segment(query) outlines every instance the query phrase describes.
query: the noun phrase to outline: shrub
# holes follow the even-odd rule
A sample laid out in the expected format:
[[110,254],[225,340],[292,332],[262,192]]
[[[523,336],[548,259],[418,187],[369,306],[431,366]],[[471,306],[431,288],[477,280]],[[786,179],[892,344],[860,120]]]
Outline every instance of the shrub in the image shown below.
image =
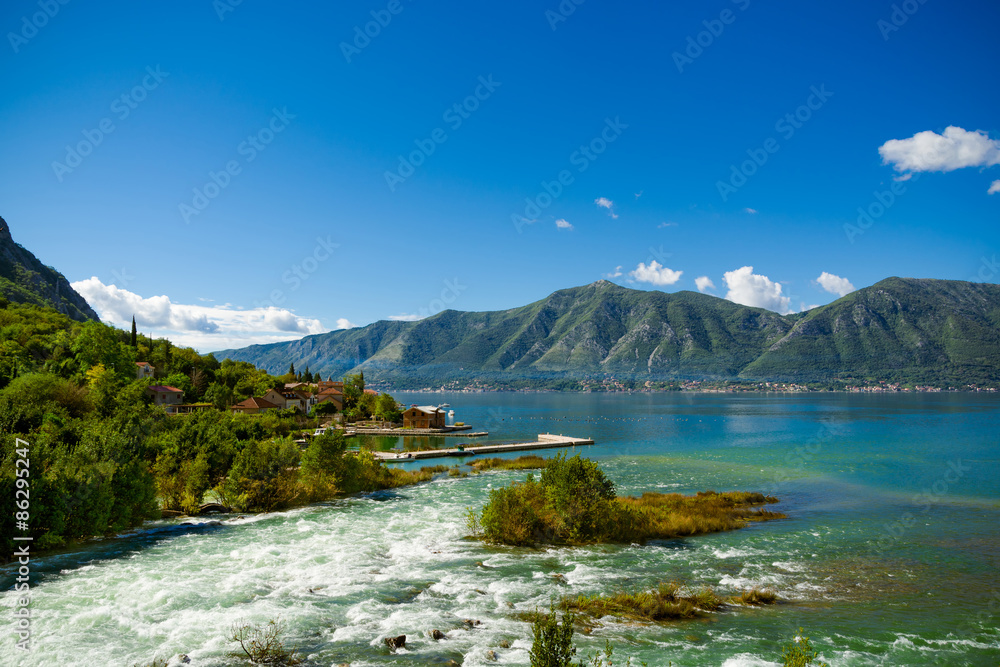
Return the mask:
[[529,546],[540,542],[574,544],[601,542],[623,543],[644,542],[650,539],[665,539],[740,528],[749,522],[783,518],[782,514],[753,508],[758,504],[778,501],[758,493],[734,492],[702,492],[695,496],[647,493],[640,497],[619,498],[615,496],[615,486],[594,462],[577,456],[568,459],[562,454],[548,461],[538,483],[530,474],[526,482],[491,490],[489,498],[476,522],[479,535],[489,542],[514,546]]
[[830,667],[826,662],[814,662],[818,656],[818,652],[812,650],[808,637],[804,636],[802,628],[800,628],[798,637],[784,647],[781,656],[784,667],[804,667],[815,664],[816,667]]
[[566,613],[560,623],[553,605],[548,614],[536,614],[536,618],[532,623],[533,642],[529,654],[531,667],[568,667],[572,665],[571,660],[576,651],[572,644],[574,617],[572,613]]
[[248,442],[236,457],[227,479],[216,489],[224,503],[240,511],[276,511],[290,506],[300,497],[301,489],[297,483],[300,454],[298,447],[291,440],[283,439],[260,442]]
[[241,651],[232,651],[231,656],[248,658],[252,664],[279,665],[300,665],[303,661],[294,651],[290,651],[284,647],[281,637],[285,629],[283,621],[276,621],[272,619],[266,624],[251,624],[242,620],[238,621],[232,626],[228,639],[232,642],[239,643]]

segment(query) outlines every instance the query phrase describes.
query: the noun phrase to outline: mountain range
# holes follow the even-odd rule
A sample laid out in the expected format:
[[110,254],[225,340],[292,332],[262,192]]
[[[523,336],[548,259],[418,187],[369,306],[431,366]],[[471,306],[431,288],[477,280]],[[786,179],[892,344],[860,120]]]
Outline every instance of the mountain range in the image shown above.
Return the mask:
[[51,307],[77,321],[99,320],[98,315],[81,295],[73,289],[67,279],[53,268],[43,264],[31,253],[13,240],[8,224],[0,216],[0,295],[11,302],[32,304]]
[[481,380],[549,387],[560,380],[612,376],[619,379],[665,381],[673,380],[892,381],[933,384],[991,383],[1000,379],[1000,285],[967,282],[893,277],[803,313],[785,315],[690,291],[673,293],[634,290],[605,281],[559,291],[523,307],[491,312],[444,311],[416,322],[382,321],[363,327],[308,336],[300,340],[217,352],[217,357],[251,362],[273,373],[285,373],[291,364],[330,377],[363,370],[366,380],[401,388],[437,386],[449,381]]

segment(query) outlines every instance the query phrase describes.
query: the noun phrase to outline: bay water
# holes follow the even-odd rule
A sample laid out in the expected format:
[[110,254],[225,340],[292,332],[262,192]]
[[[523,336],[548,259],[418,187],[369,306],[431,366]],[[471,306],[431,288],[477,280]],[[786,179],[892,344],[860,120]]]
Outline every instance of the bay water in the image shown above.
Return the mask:
[[[651,588],[663,580],[731,595],[751,586],[776,590],[782,602],[763,608],[726,608],[693,620],[658,625],[602,619],[592,632],[575,636],[581,658],[611,642],[618,660],[629,656],[652,665],[764,666],[781,664],[781,648],[802,630],[829,665],[1000,665],[1000,395],[963,393],[862,395],[837,393],[783,394],[667,394],[442,393],[396,395],[405,404],[450,404],[460,420],[491,433],[474,443],[531,440],[545,432],[593,438],[597,444],[572,451],[597,460],[623,493],[747,490],[774,494],[787,518],[731,532],[639,545],[528,549],[487,546],[467,537],[466,509],[481,508],[491,488],[525,478],[527,473],[502,471],[457,478],[442,475],[429,483],[277,513],[152,522],[140,530],[32,560],[31,651],[14,648],[14,565],[1,568],[5,635],[0,642],[0,665],[140,665],[186,653],[193,665],[240,665],[226,636],[235,621],[284,621],[286,641],[314,665],[527,665],[531,627],[518,617],[564,596]],[[391,654],[381,639],[405,633],[407,647]],[[418,447],[418,440],[380,441],[379,446]],[[438,438],[434,445],[452,446],[472,439]],[[437,642],[427,635],[433,628],[448,634]],[[457,462],[441,459],[406,466]]]

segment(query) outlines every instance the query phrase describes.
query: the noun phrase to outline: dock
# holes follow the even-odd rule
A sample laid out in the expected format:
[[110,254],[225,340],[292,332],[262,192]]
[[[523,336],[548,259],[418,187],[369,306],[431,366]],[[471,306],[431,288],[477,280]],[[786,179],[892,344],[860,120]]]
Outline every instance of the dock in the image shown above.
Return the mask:
[[402,461],[446,457],[457,457],[473,455],[484,455],[552,448],[562,448],[592,445],[596,443],[591,439],[570,437],[562,435],[544,434],[539,434],[537,441],[476,446],[465,446],[461,448],[425,450],[402,452],[374,452],[375,457],[384,461]]
[[402,437],[425,436],[468,437],[484,437],[490,435],[485,431],[468,433],[472,426],[462,425],[464,426],[451,426],[438,429],[381,428],[356,427],[346,431],[348,435],[368,435]]

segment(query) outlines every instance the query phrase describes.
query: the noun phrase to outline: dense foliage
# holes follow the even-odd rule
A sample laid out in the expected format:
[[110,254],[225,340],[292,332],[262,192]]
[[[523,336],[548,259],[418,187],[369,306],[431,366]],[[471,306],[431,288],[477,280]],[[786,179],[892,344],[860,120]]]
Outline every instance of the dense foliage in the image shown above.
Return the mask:
[[777,500],[757,493],[707,491],[690,497],[677,494],[646,493],[639,497],[617,497],[614,485],[595,462],[576,456],[569,458],[562,454],[549,460],[537,482],[532,474],[522,483],[491,489],[488,501],[479,515],[470,510],[469,527],[488,542],[516,546],[532,546],[540,543],[579,544],[600,542],[623,543],[644,542],[650,539],[664,539],[740,528],[748,522],[782,518],[781,514],[753,508]]
[[[296,433],[317,427],[317,421],[294,411],[275,411],[259,415],[234,414],[227,409],[236,402],[281,386],[284,381],[243,362],[224,361],[137,334],[133,347],[131,334],[93,321],[77,322],[49,308],[0,302],[0,547],[0,558],[12,552],[13,535],[31,535],[39,548],[59,546],[69,540],[118,532],[160,515],[162,509],[193,513],[207,500],[219,500],[239,511],[270,511],[348,493],[392,487],[428,478],[428,472],[408,473],[387,469],[369,454],[348,455],[342,434],[319,436],[303,451],[294,440]],[[153,404],[145,389],[153,384],[169,384],[185,390],[185,402],[205,401],[219,407],[172,418]],[[136,361],[149,361],[156,369],[156,378],[136,379]],[[374,402],[396,401],[362,393]],[[17,527],[26,516],[27,532]],[[24,499],[25,510],[14,505]]]

